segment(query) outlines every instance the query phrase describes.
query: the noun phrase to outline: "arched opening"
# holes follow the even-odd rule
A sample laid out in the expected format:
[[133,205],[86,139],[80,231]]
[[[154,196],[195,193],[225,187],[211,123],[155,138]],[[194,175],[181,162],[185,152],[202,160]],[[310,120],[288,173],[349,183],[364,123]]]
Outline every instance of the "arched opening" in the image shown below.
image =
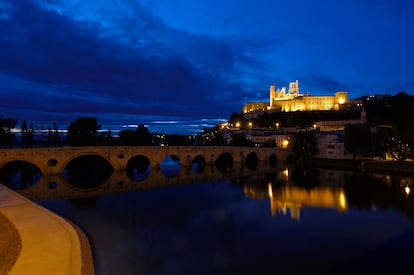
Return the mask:
[[73,186],[83,189],[87,189],[94,188],[104,183],[112,174],[114,170],[111,164],[104,158],[100,156],[96,155],[84,155],[75,158],[68,163],[64,170],[64,176],[67,181]]
[[175,177],[179,172],[181,168],[181,164],[179,159],[177,156],[173,155],[167,155],[163,160],[160,165],[160,169],[163,174],[167,177]]
[[277,158],[275,154],[273,152],[269,157],[269,163],[271,167],[275,167],[277,163]]
[[59,186],[58,185],[55,181],[52,181],[48,183],[48,188],[51,189],[55,189]]
[[246,167],[251,170],[255,170],[258,164],[258,158],[256,154],[257,153],[252,152],[248,154],[245,160]]
[[216,168],[223,173],[229,172],[232,169],[234,161],[233,158],[230,153],[223,153],[219,155],[216,160],[215,163]]
[[203,172],[206,166],[206,161],[203,156],[199,155],[197,155],[192,161],[191,163],[192,169],[195,173],[200,174]]
[[50,160],[49,158],[47,165],[48,163],[48,167],[55,167],[58,163],[58,161],[56,159],[52,158]]
[[34,185],[38,182],[42,175],[41,171],[38,167],[31,163],[26,161],[10,161],[3,166],[0,170],[0,179],[3,184],[10,188],[14,190],[21,190],[25,189]]
[[126,173],[129,179],[133,180],[134,181],[141,181],[148,177],[148,176],[151,172],[151,168],[150,161],[146,156],[142,155],[139,155],[135,156],[129,160],[126,166]]

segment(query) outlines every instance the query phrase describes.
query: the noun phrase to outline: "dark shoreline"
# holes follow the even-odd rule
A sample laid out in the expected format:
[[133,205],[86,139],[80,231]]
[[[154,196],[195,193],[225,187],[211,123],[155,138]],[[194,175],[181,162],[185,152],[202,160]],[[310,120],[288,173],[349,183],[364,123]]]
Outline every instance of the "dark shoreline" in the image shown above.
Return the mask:
[[312,166],[322,168],[335,169],[355,171],[386,174],[403,174],[409,176],[414,175],[414,161],[405,161],[401,162],[395,161],[364,160],[342,159],[333,159],[315,158],[310,161]]

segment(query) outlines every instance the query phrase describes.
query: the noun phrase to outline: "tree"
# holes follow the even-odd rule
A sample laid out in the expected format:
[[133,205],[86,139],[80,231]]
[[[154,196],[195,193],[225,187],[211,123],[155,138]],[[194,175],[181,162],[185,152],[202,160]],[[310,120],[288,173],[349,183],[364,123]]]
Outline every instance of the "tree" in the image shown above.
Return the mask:
[[389,144],[390,139],[394,136],[392,128],[388,127],[376,127],[375,130],[375,134],[373,134],[371,138],[372,144],[372,151],[374,156],[378,156],[381,159],[385,159],[385,155],[389,148],[388,144]]
[[0,117],[0,146],[3,147],[8,146],[6,145],[11,145],[15,134],[11,133],[11,130],[13,127],[14,129],[17,124],[17,120],[13,118],[4,118],[4,119]]
[[371,152],[371,140],[370,129],[367,124],[346,124],[345,127],[344,143],[345,149],[349,152],[353,154],[353,158],[356,160],[357,156],[366,155]]
[[27,123],[24,119],[21,124],[21,147],[26,147],[28,144],[28,128]]
[[120,132],[119,135],[119,142],[121,145],[130,146],[146,146],[153,145],[153,137],[150,133],[148,129],[143,124],[139,124],[136,130],[127,129]]
[[266,139],[262,146],[265,147],[276,147],[276,140],[273,138],[268,138],[270,139]]
[[187,135],[173,134],[169,134],[171,135],[166,135],[165,140],[166,144],[167,144],[170,146],[178,146],[189,145],[189,140]]
[[252,141],[247,139],[243,134],[236,133],[232,133],[231,135],[231,139],[229,143],[230,146],[247,146],[251,147],[255,145],[253,143]]
[[50,126],[49,124],[47,129],[48,131],[47,142],[47,146],[49,146],[53,143],[52,141],[53,139],[52,130]]
[[57,123],[55,122],[54,121],[53,132],[53,145],[55,146],[59,145],[60,141],[60,135],[58,129]]
[[137,145],[142,146],[147,146],[152,145],[152,136],[147,128],[143,124],[139,124],[136,130]]
[[119,141],[120,145],[127,146],[136,146],[138,143],[137,138],[136,131],[130,129],[126,129],[119,132]]
[[27,135],[27,146],[30,147],[33,145],[34,135],[34,128],[33,123],[30,123]]
[[310,159],[315,155],[318,153],[316,135],[315,136],[315,131],[301,131],[297,133],[296,134],[293,139],[292,152],[296,155],[296,159],[300,161],[305,161]]
[[230,115],[229,122],[232,124],[236,124],[237,122],[241,123],[243,120],[243,115],[242,113],[232,112],[231,117]]
[[102,132],[100,136],[99,137],[99,145],[106,146],[111,146],[115,144],[115,141],[112,135],[112,131],[111,130],[107,130],[107,131]]
[[405,143],[399,139],[395,138],[390,138],[387,144],[387,152],[390,154],[392,158],[398,161],[402,161],[406,159],[408,157],[409,153],[409,146]]
[[97,144],[97,133],[99,129],[100,131],[100,126],[97,122],[97,118],[93,117],[79,117],[73,122],[71,122],[67,129],[68,129],[67,139],[69,144],[73,146],[89,146]]

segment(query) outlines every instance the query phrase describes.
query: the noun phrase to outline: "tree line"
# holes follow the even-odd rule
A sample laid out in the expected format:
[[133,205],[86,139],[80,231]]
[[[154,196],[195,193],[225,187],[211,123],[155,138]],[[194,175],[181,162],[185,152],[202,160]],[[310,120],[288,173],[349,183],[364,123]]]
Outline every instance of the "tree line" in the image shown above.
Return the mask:
[[[70,123],[66,128],[66,133],[64,134],[59,130],[56,122],[51,126],[42,130],[42,134],[37,133],[33,124],[23,120],[19,126],[17,119],[11,118],[0,118],[0,147],[20,147],[24,148],[46,146],[133,146],[190,145],[197,143],[196,137],[186,135],[172,134],[150,133],[148,129],[142,124],[138,125],[136,129],[126,129],[119,132],[118,137],[115,138],[111,130],[101,131],[101,128],[96,117],[79,117]],[[20,126],[20,133],[12,131]]]

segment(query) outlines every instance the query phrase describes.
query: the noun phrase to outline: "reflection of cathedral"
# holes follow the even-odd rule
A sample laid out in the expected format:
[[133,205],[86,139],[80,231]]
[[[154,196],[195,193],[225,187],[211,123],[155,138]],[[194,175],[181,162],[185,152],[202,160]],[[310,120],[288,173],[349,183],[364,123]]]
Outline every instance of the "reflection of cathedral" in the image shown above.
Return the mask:
[[292,219],[299,220],[301,207],[334,208],[343,211],[347,209],[347,202],[343,188],[323,187],[319,187],[311,189],[307,189],[290,185],[281,186],[280,188],[274,188],[270,182],[267,187],[267,192],[262,188],[244,185],[244,193],[246,197],[257,199],[262,199],[268,197],[270,200],[270,205],[272,216],[275,216],[278,211],[286,215],[289,211]]
[[346,91],[336,92],[334,96],[310,96],[308,93],[304,94],[299,94],[299,84],[297,79],[295,82],[289,82],[289,88],[286,92],[286,87],[278,88],[276,91],[274,83],[270,86],[269,97],[269,103],[263,102],[252,102],[246,103],[243,107],[243,113],[247,113],[257,111],[273,110],[289,112],[296,111],[305,111],[328,110],[339,110],[341,105],[348,102],[348,94]]

